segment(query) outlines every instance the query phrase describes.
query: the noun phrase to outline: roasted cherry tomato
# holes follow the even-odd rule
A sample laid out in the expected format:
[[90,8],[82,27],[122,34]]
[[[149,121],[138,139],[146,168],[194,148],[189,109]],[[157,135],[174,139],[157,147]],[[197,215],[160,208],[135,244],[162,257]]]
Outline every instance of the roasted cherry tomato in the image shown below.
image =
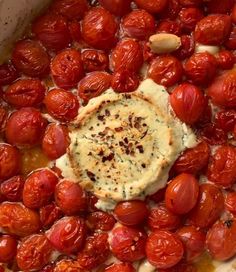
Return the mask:
[[177,21],[173,21],[168,19],[164,20],[161,20],[158,25],[157,28],[157,32],[160,33],[158,32],[162,33],[162,32],[166,33],[170,33],[178,36],[181,35],[181,26]]
[[222,69],[227,70],[232,69],[235,63],[236,59],[234,55],[231,51],[225,50],[221,50],[217,55],[217,57],[216,55],[218,67],[220,67]]
[[81,40],[81,26],[79,21],[75,20],[74,20],[70,22],[69,23],[69,29],[71,38],[73,42],[75,42],[79,43]]
[[112,215],[106,212],[100,211],[96,211],[89,214],[86,221],[88,227],[92,230],[96,230],[107,231],[111,230],[116,222],[116,221]]
[[156,14],[156,13],[160,13],[167,5],[168,1],[166,0],[151,0],[147,1],[143,0],[135,0],[135,2],[140,8],[148,11],[148,12]]
[[[83,269],[82,270],[79,264],[76,260],[68,259],[63,259],[65,260],[60,260],[60,261],[56,263],[55,267],[54,267],[52,272],[88,272]],[[43,270],[42,272],[44,272]],[[45,272],[47,272],[46,270]]]
[[232,50],[236,50],[236,26],[233,26],[231,30],[230,34],[226,42],[225,43],[225,47],[228,49]]
[[136,271],[132,265],[133,264],[127,263],[116,263],[114,264],[113,264],[106,268],[104,272],[134,272]]
[[81,56],[83,64],[84,70],[87,72],[100,71],[107,70],[109,63],[108,57],[106,53],[104,51],[92,49],[87,49],[82,52]]
[[9,201],[17,202],[18,201],[22,201],[23,193],[24,182],[25,182],[23,177],[19,175],[15,176],[14,176],[11,178],[6,180],[0,184],[0,194],[1,194]]
[[[196,266],[193,264],[188,263],[184,262],[181,262],[176,265],[168,269],[159,269],[158,272],[196,272],[198,271]],[[205,269],[205,266],[204,267]]]
[[179,0],[168,0],[167,6],[165,8],[161,14],[158,15],[162,18],[168,18],[172,20],[176,19],[176,18],[178,15],[181,9],[181,4],[180,6]]
[[194,30],[196,25],[204,16],[202,12],[199,8],[193,7],[189,7],[187,8],[182,8],[179,14],[179,19],[183,30],[189,32],[193,31]]
[[109,0],[99,0],[99,3],[106,9],[115,15],[120,16],[122,16],[129,12],[131,8],[130,9],[131,4],[131,0],[115,0],[117,1]]
[[111,86],[114,91],[120,93],[127,93],[135,91],[138,88],[139,84],[139,78],[136,73],[132,72],[133,71],[125,70],[121,69],[113,73],[113,74],[111,82]]
[[49,204],[40,208],[39,212],[41,224],[43,225],[41,226],[45,228],[49,227],[63,215],[62,212],[59,207],[56,206],[54,202],[53,202]]
[[227,134],[223,129],[219,128],[216,124],[212,123],[206,123],[208,124],[204,124],[200,131],[200,134],[201,138],[209,144],[212,145],[217,145],[226,143],[227,139]]
[[0,86],[5,85],[11,84],[14,80],[16,80],[18,76],[18,72],[17,71],[12,63],[5,63],[0,65]]
[[178,50],[175,51],[174,54],[177,58],[183,60],[191,56],[194,52],[195,46],[195,42],[192,36],[188,35],[183,35],[179,38],[181,38],[181,45]]
[[207,12],[209,13],[213,13],[217,14],[221,13],[222,14],[226,14],[232,10],[234,4],[234,0],[223,0],[225,1],[217,0],[211,0],[206,2],[207,8]]
[[184,6],[188,6],[186,7],[191,6],[197,6],[201,4],[202,2],[202,0],[179,0],[180,4]]
[[0,238],[0,262],[6,263],[11,262],[14,258],[16,254],[17,247],[17,243],[16,239],[12,236],[8,235],[1,235]]
[[226,132],[232,132],[234,129],[235,124],[236,126],[236,110],[223,110],[221,111],[216,113],[215,118],[215,122],[217,126],[218,127],[222,129]]
[[234,191],[232,192],[228,192],[225,196],[225,206],[226,210],[231,212],[234,215],[236,215],[236,192]]
[[8,118],[8,114],[9,114],[7,109],[4,108],[6,107],[1,107],[0,105],[0,133],[1,133],[5,130],[6,124]]

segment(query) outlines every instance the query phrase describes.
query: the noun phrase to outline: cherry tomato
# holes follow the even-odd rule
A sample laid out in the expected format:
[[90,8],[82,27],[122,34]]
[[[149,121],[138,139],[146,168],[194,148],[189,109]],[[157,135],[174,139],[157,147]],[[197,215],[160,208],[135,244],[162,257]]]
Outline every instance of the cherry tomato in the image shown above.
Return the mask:
[[158,203],[164,201],[166,188],[165,186],[164,188],[160,189],[155,193],[154,194],[149,196],[150,199],[156,203]]
[[154,14],[159,13],[167,6],[168,1],[166,0],[151,0],[147,1],[143,0],[135,0],[135,2],[138,6],[138,7],[147,11]]
[[94,7],[89,10],[82,21],[82,36],[84,40],[88,45],[93,47],[97,49],[107,50],[111,48],[114,44],[116,40],[117,24],[114,17],[108,11],[103,8],[99,7]]
[[8,143],[13,144],[19,146],[32,146],[37,144],[41,141],[44,131],[46,127],[47,123],[46,119],[44,119],[39,111],[34,108],[29,107],[25,108],[21,108],[20,110],[13,112],[7,122],[6,127],[6,138]]
[[65,214],[70,215],[77,214],[77,213],[85,210],[86,208],[87,199],[86,195],[84,191],[79,184],[69,180],[64,179],[57,184],[55,191],[55,199],[56,203],[58,206]]
[[140,10],[136,9],[138,10],[134,10],[125,17],[122,22],[122,28],[125,36],[141,40],[145,40],[155,32],[155,18],[150,14],[144,10]]
[[187,263],[183,262],[181,262],[176,265],[168,269],[159,269],[158,272],[196,272],[198,271],[196,267],[192,264]]
[[17,243],[16,239],[12,236],[8,235],[1,235],[0,238],[0,262],[6,263],[11,262],[14,258],[16,254],[17,247]]
[[127,93],[135,91],[138,88],[139,84],[139,78],[135,73],[128,70],[124,70],[122,69],[115,72],[114,73],[112,77],[111,86],[114,91],[120,93]]
[[54,265],[52,264],[50,264],[45,266],[39,271],[42,272],[54,272]]
[[228,192],[225,196],[225,206],[226,210],[230,212],[234,215],[236,215],[236,192],[234,191],[232,192]]
[[236,147],[232,146],[220,146],[215,152],[212,158],[208,167],[208,169],[207,176],[209,180],[222,187],[227,188],[231,187],[236,181]]
[[224,199],[222,193],[219,188],[211,184],[203,184],[201,185],[200,186],[199,195],[197,204],[195,207],[191,212],[189,216],[189,223],[197,227],[204,228],[210,227],[220,216],[224,208]]
[[226,72],[222,75],[215,78],[211,85],[209,87],[207,92],[209,97],[211,98],[213,103],[220,106],[225,107],[231,108],[236,106],[236,70],[232,70],[227,72]]
[[85,71],[87,72],[100,71],[107,70],[108,68],[109,62],[107,54],[103,51],[96,50],[92,49],[86,49],[88,50],[84,50],[81,55],[84,68]]
[[138,42],[132,39],[122,39],[117,45],[112,52],[111,59],[111,65],[114,71],[117,71],[122,69],[129,70],[134,72],[138,72],[143,64],[143,60],[142,49]]
[[128,226],[132,226],[140,224],[147,218],[148,214],[148,209],[144,201],[134,200],[132,201],[127,201],[118,203],[115,208],[114,211],[115,216],[119,222],[123,224]]
[[8,179],[19,173],[20,169],[20,154],[18,150],[14,147],[10,145],[3,143],[1,143],[0,146],[0,181]]
[[89,212],[99,211],[98,210],[96,206],[97,202],[98,202],[98,198],[94,195],[88,192],[87,195],[87,207]]
[[106,212],[100,211],[97,211],[90,213],[87,218],[86,222],[88,226],[91,230],[96,230],[107,231],[111,230],[116,222],[116,221],[112,215]]
[[79,22],[75,20],[70,22],[69,23],[69,27],[70,35],[72,39],[73,42],[75,42],[79,43],[81,39],[81,27],[80,22]]
[[8,112],[5,108],[0,106],[0,133],[4,131],[6,126],[6,124],[8,117]]
[[232,9],[231,12],[231,17],[233,24],[236,24],[236,4],[234,4]]
[[145,41],[141,42],[141,43],[143,51],[143,58],[144,62],[149,62],[153,60],[156,56],[157,55],[153,52],[152,51],[150,47],[148,42],[146,41]]
[[180,11],[181,7],[180,2],[179,4],[179,0],[168,0],[167,6],[165,8],[161,14],[158,15],[162,18],[168,18],[172,20],[176,19],[176,18],[178,15]]
[[85,270],[80,267],[79,263],[75,260],[66,259],[64,260],[60,260],[60,261],[56,263],[55,267],[52,272],[85,272]]
[[6,85],[10,84],[15,80],[17,79],[18,75],[18,73],[15,68],[13,64],[11,63],[4,63],[0,65],[0,85]]
[[48,113],[51,115],[55,118],[63,122],[66,122],[71,121],[77,116],[79,107],[79,103],[76,97],[70,92],[66,91],[62,89],[52,89],[46,96],[44,102],[46,106]]
[[204,110],[206,103],[205,97],[204,96],[202,92],[194,85],[188,83],[184,83],[175,88],[173,92],[171,93],[170,98],[170,103],[177,117],[182,121],[188,124],[192,124],[196,122],[200,117]]
[[195,36],[195,40],[200,43],[208,45],[219,45],[223,43],[228,37],[230,33],[231,27],[231,20],[230,16],[226,15],[216,14],[212,14],[214,15],[209,15],[205,17],[197,23],[194,34]]
[[66,153],[66,150],[69,145],[69,139],[68,130],[66,126],[61,125],[53,123],[49,124],[45,132],[42,142],[42,147],[45,154],[52,160],[57,159]]
[[209,13],[213,13],[217,14],[221,13],[222,14],[226,14],[232,10],[234,4],[234,0],[223,0],[225,1],[217,0],[209,0],[211,1],[207,1],[207,12]]
[[204,97],[206,98],[206,105],[203,112],[200,117],[198,121],[197,121],[195,125],[196,125],[197,128],[203,128],[203,127],[208,125],[211,124],[212,118],[212,108],[210,104],[209,105],[209,101],[208,97]]
[[217,54],[216,58],[217,58],[218,67],[222,69],[227,70],[232,69],[235,63],[235,58],[234,54],[230,51],[226,50],[222,50]]
[[200,230],[193,226],[184,226],[177,231],[177,234],[182,242],[184,246],[185,250],[185,257],[187,261],[193,261],[203,253],[205,248],[205,242],[206,236],[204,232]]
[[158,25],[157,28],[157,32],[160,33],[158,32],[162,33],[160,32],[170,33],[178,36],[181,35],[181,28],[180,24],[176,21],[172,21],[172,20],[167,19],[165,20],[161,20]]
[[62,211],[56,206],[54,202],[52,202],[52,203],[45,206],[41,207],[39,211],[40,219],[42,226],[42,227],[46,228],[51,226],[55,221],[62,217]]
[[225,47],[231,50],[236,50],[236,26],[233,26],[231,30],[230,34],[226,42],[225,43]]
[[227,133],[216,125],[217,124],[212,123],[208,123],[203,126],[200,131],[200,135],[204,141],[211,145],[215,145],[224,144],[227,140]]
[[175,265],[182,259],[184,252],[183,244],[182,243],[176,234],[172,233],[168,231],[160,230],[156,230],[156,231],[150,234],[147,240],[146,247],[146,252],[148,261],[154,266],[159,269],[166,269],[171,267]]
[[111,75],[105,72],[92,72],[88,74],[79,82],[78,87],[78,94],[80,98],[82,98],[85,103],[88,103],[89,100],[100,95],[110,87],[111,83]]
[[216,73],[217,67],[217,62],[215,57],[209,53],[207,52],[203,52],[199,53],[194,54],[186,61],[184,66],[185,74],[189,80],[196,84],[203,85],[201,84],[206,84],[212,81]]
[[123,16],[124,15],[130,11],[131,1],[132,0],[115,0],[117,1],[109,0],[99,0],[100,5],[104,7],[106,9],[115,15],[119,16]]
[[136,271],[132,265],[133,264],[127,263],[116,263],[114,264],[113,264],[106,268],[104,272],[134,272]]
[[226,132],[229,132],[234,130],[234,126],[236,125],[236,111],[234,110],[223,110],[219,112],[215,115],[215,122],[218,127],[222,129]]
[[142,230],[125,226],[120,226],[115,228],[114,228],[111,233],[110,241],[109,241],[112,253],[120,260],[123,261],[132,262],[140,260],[145,257],[145,251],[146,237],[147,239],[146,233]]
[[17,202],[22,200],[23,189],[24,185],[24,179],[22,176],[18,175],[19,176],[15,176],[7,180],[6,180],[0,184],[0,193],[9,201]]
[[20,236],[27,236],[34,233],[37,233],[40,228],[40,222],[38,213],[30,209],[29,209],[22,204],[18,203],[17,203],[4,202],[0,204],[0,227],[1,227],[8,232],[8,233],[13,234]]
[[182,8],[179,14],[179,18],[180,22],[181,25],[183,30],[187,32],[190,32],[194,30],[196,25],[204,16],[202,12],[199,8],[191,7],[187,8]]
[[179,38],[181,38],[181,45],[178,50],[175,51],[174,54],[177,58],[183,60],[189,57],[194,53],[195,45],[194,38],[193,40],[192,36],[187,35],[183,35]]
[[49,66],[50,62],[49,57],[45,49],[36,41],[31,40],[27,39],[29,40],[23,40],[19,41],[16,43],[12,53],[12,61],[16,68],[21,72],[28,76],[35,77],[41,77],[46,76],[49,72]]
[[89,236],[86,241],[84,248],[80,251],[78,255],[77,260],[81,268],[89,270],[93,270],[91,269],[96,268],[101,264],[104,263],[108,258],[110,253],[108,241],[108,234],[106,233],[96,233],[92,236]]
[[184,6],[188,6],[186,7],[191,6],[199,6],[201,4],[203,0],[179,0],[180,4]]
[[165,230],[173,230],[177,229],[180,224],[180,217],[168,210],[164,204],[159,204],[159,205],[151,209],[150,212],[148,219],[148,225],[153,231],[156,230],[162,229]]
[[44,234],[36,234],[26,238],[25,240],[20,243],[18,248],[17,250],[17,254],[16,258],[18,267],[22,270],[26,271],[33,270],[38,270],[42,268],[50,261],[50,259],[52,252],[52,248],[49,242]]
[[73,19],[82,19],[88,9],[88,4],[87,0],[55,0],[51,6],[50,9],[54,12],[58,13],[72,20]]
[[236,242],[234,238],[236,234],[236,224],[235,219],[228,219],[230,220],[216,222],[210,229],[207,234],[206,243],[207,250],[214,259],[222,261],[225,261],[229,259],[235,255],[236,251]]
[[185,173],[193,174],[194,175],[199,174],[200,171],[205,168],[208,164],[210,153],[210,149],[207,143],[205,142],[201,142],[195,147],[185,150],[183,154],[178,158],[172,168],[174,172],[178,174]]
[[46,48],[50,50],[57,51],[61,50],[68,46],[71,40],[67,21],[64,17],[60,15],[50,14],[46,14],[42,16],[37,18],[33,23],[32,27],[32,31],[33,33],[36,37]]
[[165,55],[167,56],[159,56],[154,59],[151,63],[148,70],[148,77],[149,77],[154,80],[157,84],[164,85],[165,87],[169,87],[174,85],[180,81],[182,77],[183,71],[182,65],[180,61],[174,57],[169,55]]
[[42,84],[40,80],[36,79],[20,79],[18,80],[8,87],[4,93],[4,98],[6,102],[16,107],[24,107],[37,106],[37,105],[42,103],[46,90],[45,86]]

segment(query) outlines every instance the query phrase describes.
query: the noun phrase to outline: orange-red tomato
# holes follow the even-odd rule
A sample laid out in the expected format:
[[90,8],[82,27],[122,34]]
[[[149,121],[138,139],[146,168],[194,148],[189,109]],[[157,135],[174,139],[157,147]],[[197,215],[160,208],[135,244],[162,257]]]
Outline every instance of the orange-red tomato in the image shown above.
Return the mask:
[[193,31],[194,30],[197,23],[204,17],[203,13],[199,8],[193,7],[189,7],[187,8],[182,8],[179,14],[179,19],[183,30],[189,32]]
[[184,250],[183,245],[181,241],[176,234],[172,233],[168,231],[160,230],[156,230],[156,231],[150,234],[147,240],[146,247],[146,253],[148,261],[154,266],[159,269],[166,269],[172,267],[178,263],[182,258],[184,254]]
[[148,11],[148,12],[156,14],[156,13],[160,13],[167,5],[168,1],[166,0],[151,0],[147,1],[143,0],[135,0],[135,2],[138,6],[140,8]]
[[84,69],[86,72],[101,71],[109,69],[108,68],[109,62],[107,54],[104,51],[92,49],[86,49],[88,50],[84,50],[81,55],[82,60]]
[[224,45],[225,45],[226,48],[232,50],[236,50],[236,26],[233,26],[228,39],[227,40]]
[[[234,4],[232,9],[231,12],[231,18],[233,23],[236,24],[236,4]],[[232,1],[234,0],[230,0]]]
[[221,50],[217,55],[216,57],[218,66],[219,67],[222,69],[227,70],[232,69],[236,61],[236,59],[234,55],[231,51],[227,50]]
[[[52,271],[44,271],[47,272],[88,272],[86,271],[80,267],[79,263],[75,260],[67,259],[63,259],[65,260],[61,260],[58,262],[56,264]],[[44,272],[43,270],[42,272]]]
[[10,84],[18,77],[18,73],[16,69],[13,64],[9,62],[10,63],[4,63],[0,65],[0,84],[1,86]]
[[104,272],[134,272],[136,271],[134,267],[133,268],[132,264],[128,263],[115,263],[106,268]]
[[202,2],[202,0],[179,0],[180,4],[184,6],[188,6],[186,7],[191,6],[197,6],[201,4]]
[[176,19],[176,18],[178,15],[181,8],[181,6],[179,2],[179,0],[168,0],[168,2],[165,8],[161,14],[158,15],[162,18],[170,18],[171,20]]
[[0,194],[4,196],[8,201],[14,201],[12,202],[22,201],[23,193],[24,182],[25,182],[23,177],[19,175],[15,176],[13,176],[13,177],[4,181],[0,184]]
[[49,204],[40,208],[39,212],[41,224],[42,224],[42,227],[46,228],[50,227],[53,223],[61,217],[62,217],[62,212],[59,207],[56,206],[54,202],[53,202]]
[[107,231],[111,230],[116,222],[115,218],[110,214],[106,212],[100,211],[96,211],[89,214],[86,221],[87,225],[90,229],[94,231],[96,230]]
[[212,123],[205,123],[207,124],[203,124],[203,126],[200,131],[200,135],[204,141],[211,145],[218,145],[226,143],[227,139],[227,134],[223,129],[219,128],[216,124]]
[[236,192],[234,191],[232,192],[228,192],[225,196],[225,206],[226,210],[230,211],[232,214],[236,215]]
[[12,236],[8,235],[1,235],[0,238],[0,262],[6,263],[11,262],[14,258],[16,254],[17,247],[17,243],[16,239]]
[[212,1],[207,1],[206,6],[207,4],[207,12],[209,13],[213,13],[218,14],[216,13],[226,14],[232,10],[234,4],[234,0],[223,0],[225,1],[217,0],[210,0]]
[[132,0],[115,0],[117,1],[111,0],[99,0],[99,3],[106,9],[115,15],[119,16],[123,16],[124,15],[130,11],[131,1]]
[[229,110],[223,110],[216,113],[215,118],[215,122],[217,126],[218,127],[222,129],[226,132],[232,132],[234,129],[235,124],[236,126],[236,110],[231,109]]

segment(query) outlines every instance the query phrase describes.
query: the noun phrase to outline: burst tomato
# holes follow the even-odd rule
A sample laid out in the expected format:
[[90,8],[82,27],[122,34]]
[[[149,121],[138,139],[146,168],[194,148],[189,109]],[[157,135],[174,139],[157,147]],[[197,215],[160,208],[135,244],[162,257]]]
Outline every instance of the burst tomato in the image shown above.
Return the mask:
[[123,16],[124,15],[130,11],[131,0],[118,0],[114,1],[112,0],[99,0],[99,3],[106,9],[115,15],[119,16]]
[[16,201],[21,201],[23,196],[24,179],[22,176],[18,175],[19,176],[14,176],[11,178],[7,180],[6,180],[0,184],[0,193],[9,201],[18,202]]
[[116,221],[112,215],[106,212],[100,211],[97,211],[90,213],[87,218],[86,222],[89,228],[94,231],[96,230],[107,231],[111,230],[116,222]]
[[0,65],[0,85],[6,85],[10,84],[15,80],[16,80],[18,76],[18,72],[17,71],[12,63],[4,63]]
[[70,22],[69,23],[69,29],[71,38],[73,42],[75,42],[79,43],[81,40],[81,29],[80,22],[76,21],[78,20],[74,20]]
[[205,123],[207,124],[203,124],[203,126],[200,131],[200,135],[204,141],[211,145],[215,145],[224,144],[227,140],[227,133],[216,125],[217,124],[211,123]]
[[0,262],[7,263],[11,262],[14,258],[16,254],[17,247],[17,243],[16,239],[12,236],[8,235],[1,235],[0,238]]
[[52,272],[88,272],[83,269],[82,270],[79,264],[76,260],[66,259],[64,260],[60,260],[60,261],[56,263],[55,267]]
[[184,6],[188,6],[186,7],[191,6],[199,6],[202,2],[202,0],[179,0],[180,4]]
[[226,42],[225,43],[225,47],[231,50],[236,50],[236,26],[233,26],[231,30],[230,34]]
[[183,35],[179,38],[181,38],[181,45],[178,50],[175,51],[174,54],[177,58],[183,60],[191,56],[194,52],[195,46],[195,42],[192,36],[188,35]]
[[234,191],[232,192],[228,192],[225,196],[225,206],[226,210],[230,211],[233,215],[236,215],[236,192]]
[[111,86],[114,91],[118,93],[127,93],[135,91],[138,87],[139,83],[139,78],[136,73],[126,70],[121,69],[113,73],[112,79],[111,82]]
[[172,21],[172,20],[167,19],[165,20],[161,20],[158,25],[157,28],[157,30],[158,34],[160,32],[170,33],[178,36],[181,35],[181,28],[180,24],[176,21]]
[[86,49],[88,50],[84,50],[81,55],[82,60],[84,69],[86,72],[101,71],[109,69],[108,68],[109,62],[107,54],[103,51],[92,49]]
[[219,112],[215,115],[215,122],[217,126],[218,127],[222,129],[226,132],[232,132],[234,129],[235,124],[236,126],[236,111],[234,110],[223,110]]
[[49,227],[57,220],[61,217],[62,217],[62,211],[56,206],[54,202],[52,202],[52,203],[45,206],[41,207],[39,211],[40,219],[42,226],[42,227],[46,228]]
[[227,50],[221,50],[217,55],[216,57],[217,59],[218,66],[222,69],[227,70],[232,69],[234,65],[236,60],[234,55],[231,51]]
[[217,0],[209,0],[211,1],[207,1],[207,9],[208,13],[213,13],[217,14],[221,13],[222,14],[226,14],[232,10],[234,4],[234,0],[223,0],[225,1]]
[[202,12],[199,8],[191,7],[187,8],[182,8],[179,14],[179,19],[183,30],[189,32],[193,31],[194,30],[196,25],[204,16]]

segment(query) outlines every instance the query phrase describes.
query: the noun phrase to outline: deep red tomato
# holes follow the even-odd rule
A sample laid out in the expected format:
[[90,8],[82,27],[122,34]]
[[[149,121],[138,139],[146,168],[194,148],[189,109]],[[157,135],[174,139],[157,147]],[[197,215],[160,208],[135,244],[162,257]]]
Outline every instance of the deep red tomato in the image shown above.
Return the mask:
[[192,36],[188,35],[183,35],[179,38],[181,38],[181,45],[179,49],[174,52],[174,55],[179,59],[183,60],[191,56],[194,52],[195,46],[195,42]]
[[164,20],[162,20],[158,23],[156,31],[161,33],[162,32],[169,33],[179,36],[181,35],[181,24],[180,26],[179,22],[170,20],[168,19]]
[[89,214],[86,221],[87,225],[90,229],[94,231],[96,230],[107,231],[111,230],[116,222],[115,218],[110,214],[106,212],[100,211],[96,211]]
[[126,36],[140,40],[144,40],[146,39],[155,32],[155,18],[145,10],[140,10],[136,9],[138,10],[134,10],[130,13],[123,19],[122,24],[121,26],[125,36]]
[[84,50],[81,55],[82,60],[84,69],[86,72],[101,71],[109,69],[108,68],[109,62],[107,54],[103,51],[92,49],[86,49],[88,50]]
[[14,258],[16,254],[17,247],[17,243],[16,239],[12,236],[8,235],[1,235],[0,238],[0,262],[7,263],[11,262]]
[[172,233],[168,231],[160,230],[156,230],[156,231],[150,234],[147,241],[146,246],[146,252],[148,261],[154,266],[159,269],[166,269],[171,267],[177,264],[182,258],[184,254],[184,250],[183,245],[181,241],[176,234]]
[[23,177],[19,175],[18,176],[14,176],[11,178],[7,180],[6,180],[0,184],[0,193],[9,201],[17,202],[18,201],[22,201],[23,193],[24,182],[25,182]]
[[1,107],[0,105],[0,133],[4,131],[6,126],[6,124],[8,117],[9,113],[7,109],[5,107]]
[[158,15],[162,18],[168,18],[172,20],[176,19],[176,18],[178,15],[181,9],[181,4],[180,6],[179,0],[168,0],[167,6],[165,8],[161,14]]
[[69,29],[71,38],[73,42],[75,42],[79,43],[81,40],[81,26],[79,21],[75,20],[74,20],[70,22],[69,23]]
[[52,14],[46,14],[39,17],[33,22],[32,29],[33,34],[35,35],[38,40],[42,42],[42,43],[46,48],[50,50],[57,51],[61,50],[68,46],[71,40],[67,21],[64,17],[60,15],[56,15],[51,13]]
[[156,14],[156,13],[160,13],[167,5],[168,1],[166,0],[151,0],[147,1],[143,0],[135,0],[135,2],[138,6],[140,8],[148,11],[148,12]]
[[168,269],[159,269],[158,272],[197,272],[197,270],[196,266],[193,265],[195,264],[190,264],[185,262],[181,262],[176,265]]
[[65,214],[70,215],[77,214],[77,213],[85,210],[86,208],[87,199],[86,195],[84,191],[79,184],[69,180],[64,179],[57,184],[55,191],[55,199],[56,203],[58,206]]
[[236,192],[234,191],[232,192],[228,192],[225,196],[225,206],[226,210],[230,212],[234,215],[236,215]]
[[83,269],[82,270],[79,264],[76,260],[68,259],[63,259],[65,260],[60,260],[60,261],[56,263],[55,267],[52,272],[88,272]]
[[230,34],[226,42],[225,43],[226,48],[228,48],[230,50],[236,50],[236,26],[233,26],[231,30]]
[[45,266],[39,271],[42,272],[54,272],[54,269],[55,265],[54,264],[50,264]]
[[204,124],[200,131],[199,131],[201,138],[209,144],[212,145],[217,145],[226,143],[227,139],[227,133],[216,125],[217,124],[211,123],[206,123],[208,124]]
[[10,145],[3,143],[1,143],[0,146],[0,181],[6,180],[6,179],[10,178],[19,173],[20,169],[20,154],[17,148],[14,147]]
[[220,68],[226,70],[232,69],[235,63],[236,59],[234,55],[231,51],[227,50],[221,50],[217,55],[216,57],[219,69]]
[[49,91],[44,100],[48,113],[54,117],[55,118],[63,122],[66,122],[71,121],[77,116],[79,107],[79,103],[78,100],[75,95],[74,95],[70,92],[66,91],[62,89],[54,89],[50,91]]
[[40,143],[46,127],[48,122],[44,119],[39,111],[34,108],[28,107],[26,108],[21,108],[20,110],[13,112],[7,122],[6,127],[6,136],[7,142],[19,146],[32,146]]
[[236,24],[236,5],[235,3],[231,11],[231,18],[233,23]]
[[186,7],[191,6],[198,6],[204,1],[202,0],[179,0],[180,4],[184,6],[188,6]]
[[153,52],[152,51],[149,45],[149,42],[145,41],[143,41],[141,42],[143,53],[143,58],[144,62],[149,62],[155,58],[156,56],[157,55]]
[[211,0],[206,2],[207,6],[207,12],[209,13],[213,13],[217,14],[221,13],[222,14],[226,14],[232,10],[234,4],[234,0],[223,0],[225,1],[217,0]]
[[33,270],[38,270],[42,268],[50,261],[50,258],[53,250],[52,247],[44,234],[36,234],[26,238],[25,240],[20,243],[18,248],[17,250],[17,254],[16,258],[18,267],[22,270],[26,271]]
[[87,195],[87,210],[90,212],[98,211],[97,206],[96,208],[97,201],[98,203],[98,198],[94,195],[88,192]]
[[134,267],[133,268],[132,264],[128,263],[117,263],[113,264],[106,268],[104,272],[134,272],[136,271]]
[[115,19],[110,13],[110,12],[100,7],[94,7],[89,10],[82,21],[82,36],[84,40],[88,45],[97,49],[101,49],[106,50],[111,49],[114,44],[116,40],[117,24]]
[[61,217],[62,217],[62,211],[56,206],[54,202],[53,202],[49,204],[40,208],[39,212],[41,224],[42,224],[42,227],[46,228],[50,227],[53,223]]
[[12,63],[5,63],[0,65],[0,86],[5,85],[11,84],[14,80],[16,80],[18,76],[18,72],[17,71],[13,65]]
[[131,8],[130,9],[131,4],[131,0],[99,0],[100,5],[102,6],[109,11],[115,15],[120,16],[122,16],[129,12]]
[[193,226],[184,226],[177,231],[177,234],[182,242],[184,246],[185,250],[185,255],[186,261],[191,261],[196,260],[196,258],[200,256],[204,251],[205,247],[205,242],[206,236],[204,232]]
[[215,122],[217,126],[218,127],[222,129],[226,132],[232,132],[234,129],[235,124],[236,126],[236,110],[223,110],[219,112],[215,115]]
[[194,30],[197,23],[204,17],[203,12],[198,8],[194,7],[190,7],[188,8],[182,8],[179,14],[179,18],[181,26],[184,31],[190,32]]
[[112,52],[111,57],[111,65],[113,70],[116,71],[123,69],[128,70],[135,72],[138,72],[143,64],[143,60],[142,49],[138,42],[132,39],[122,39],[117,45]]
[[224,208],[224,200],[223,195],[220,189],[217,187],[211,184],[201,184],[200,187],[198,202],[194,209],[191,212],[189,216],[189,220],[190,224],[194,225],[194,226],[202,228],[207,228],[211,226],[220,216]]
[[164,201],[166,188],[165,186],[164,188],[160,189],[156,192],[153,194],[149,196],[149,199],[155,202],[156,203],[158,203]]
[[15,107],[27,107],[36,106],[42,103],[43,100],[45,95],[46,89],[45,87],[40,80],[36,79],[19,79],[7,88],[3,96],[7,103],[11,104]]

